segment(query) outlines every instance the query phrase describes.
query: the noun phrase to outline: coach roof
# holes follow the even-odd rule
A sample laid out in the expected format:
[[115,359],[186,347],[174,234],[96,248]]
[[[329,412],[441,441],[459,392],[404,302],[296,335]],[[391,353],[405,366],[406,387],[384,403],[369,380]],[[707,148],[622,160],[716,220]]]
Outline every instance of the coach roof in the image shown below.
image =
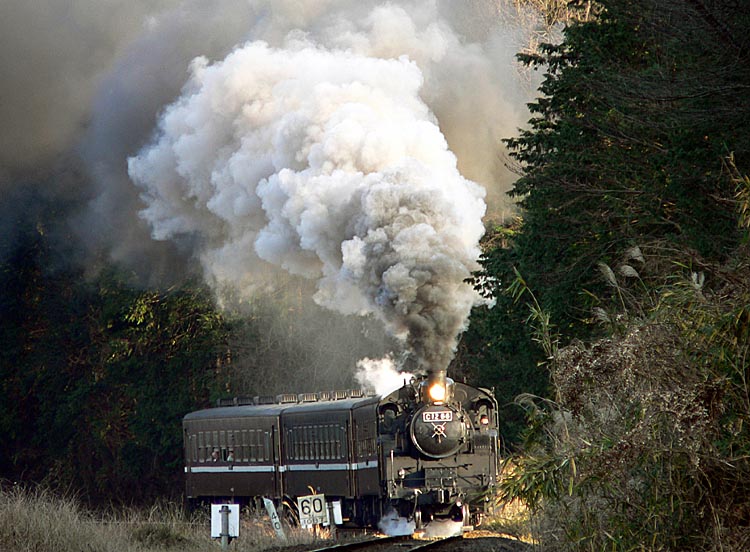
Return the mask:
[[343,399],[300,403],[267,404],[259,405],[249,405],[218,407],[191,412],[184,416],[184,421],[249,417],[277,417],[283,414],[343,411],[379,402],[380,396],[370,396],[368,397]]

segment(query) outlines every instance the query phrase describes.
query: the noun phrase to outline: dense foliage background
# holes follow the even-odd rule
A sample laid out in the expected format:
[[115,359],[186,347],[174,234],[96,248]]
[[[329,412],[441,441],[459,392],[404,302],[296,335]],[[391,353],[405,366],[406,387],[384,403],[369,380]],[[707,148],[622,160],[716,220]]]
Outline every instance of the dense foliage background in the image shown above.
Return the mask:
[[[746,32],[750,11],[745,3],[696,0],[606,0],[598,3],[595,19],[570,23],[560,44],[544,44],[539,54],[521,56],[525,62],[547,70],[529,128],[507,142],[522,171],[512,193],[522,205],[522,221],[507,244],[487,252],[486,266],[499,295],[511,291],[513,312],[525,311],[532,337],[544,350],[550,377],[549,393],[544,397],[524,395],[519,401],[529,413],[523,452],[512,459],[513,470],[504,487],[506,498],[522,498],[536,514],[538,539],[556,550],[744,550],[750,543],[749,461],[750,279],[749,233],[750,140],[750,44]],[[520,364],[527,361],[522,348],[516,353]]]
[[71,263],[66,249],[45,226],[45,209],[40,209],[38,218],[23,220],[13,247],[0,260],[0,394],[4,397],[0,404],[0,475],[5,483],[41,482],[50,487],[71,490],[89,502],[145,503],[159,496],[182,497],[182,419],[187,412],[209,406],[220,396],[250,396],[354,387],[355,360],[382,352],[388,343],[387,337],[373,322],[338,316],[315,306],[293,281],[279,287],[274,296],[260,296],[252,304],[235,302],[226,296],[223,310],[217,306],[214,294],[195,279],[167,289],[134,287],[135,277],[104,261],[92,278],[79,263]]

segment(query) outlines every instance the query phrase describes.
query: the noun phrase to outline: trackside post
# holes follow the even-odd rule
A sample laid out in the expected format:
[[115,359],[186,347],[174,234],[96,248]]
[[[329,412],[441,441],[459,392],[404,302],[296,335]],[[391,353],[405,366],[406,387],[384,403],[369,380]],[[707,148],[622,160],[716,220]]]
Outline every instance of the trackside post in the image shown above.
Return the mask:
[[286,536],[284,532],[277,512],[272,500],[264,497],[263,499],[265,508],[266,509],[271,520],[272,525],[277,535],[277,537],[283,540],[286,540]]

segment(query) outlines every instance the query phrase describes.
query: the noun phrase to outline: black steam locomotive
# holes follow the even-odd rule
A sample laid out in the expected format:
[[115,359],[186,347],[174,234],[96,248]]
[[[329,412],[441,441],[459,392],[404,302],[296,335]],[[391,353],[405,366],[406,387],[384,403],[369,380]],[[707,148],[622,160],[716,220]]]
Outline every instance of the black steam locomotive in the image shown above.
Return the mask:
[[489,494],[497,478],[498,438],[497,403],[491,391],[454,382],[441,371],[417,378],[385,396],[367,396],[359,391],[288,395],[281,395],[273,399],[256,398],[221,401],[217,407],[190,413],[183,420],[186,467],[186,488],[189,501],[236,501],[261,506],[263,497],[270,498],[289,514],[294,513],[295,498],[318,492],[340,502],[344,521],[356,526],[373,526],[390,509],[414,521],[417,527],[435,518],[446,518],[477,526],[490,503]]

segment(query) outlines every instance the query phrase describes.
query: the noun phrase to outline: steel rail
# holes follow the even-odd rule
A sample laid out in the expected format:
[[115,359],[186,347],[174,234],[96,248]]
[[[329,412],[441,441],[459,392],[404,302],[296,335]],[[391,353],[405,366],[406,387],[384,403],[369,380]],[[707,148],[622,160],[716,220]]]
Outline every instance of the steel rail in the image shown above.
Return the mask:
[[[413,540],[411,536],[394,536],[392,537],[384,537],[347,543],[336,544],[326,547],[313,550],[309,552],[348,552],[354,550],[359,550],[371,547],[379,547],[385,545],[399,543],[406,543]],[[463,538],[460,534],[455,536],[426,541],[420,541],[414,546],[410,546],[406,552],[423,552],[434,547]]]

